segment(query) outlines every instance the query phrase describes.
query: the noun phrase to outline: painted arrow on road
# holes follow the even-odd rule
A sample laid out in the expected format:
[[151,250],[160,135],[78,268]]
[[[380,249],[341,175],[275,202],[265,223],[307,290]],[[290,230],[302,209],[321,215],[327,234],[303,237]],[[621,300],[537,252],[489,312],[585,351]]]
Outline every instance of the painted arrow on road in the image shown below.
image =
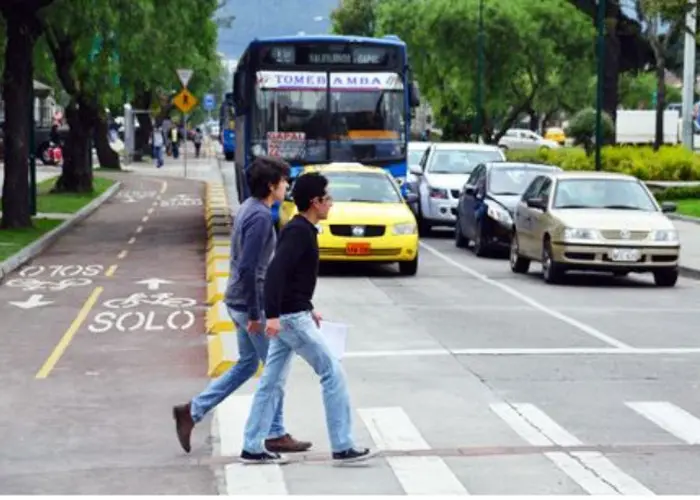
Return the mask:
[[160,286],[166,284],[171,284],[174,282],[167,280],[156,278],[149,278],[151,279],[146,279],[135,283],[139,284],[143,284],[147,285],[149,290],[158,290]]
[[53,303],[52,301],[43,300],[43,295],[39,294],[35,294],[30,296],[27,300],[22,302],[16,301],[10,301],[9,303],[23,309],[30,309],[46,305]]

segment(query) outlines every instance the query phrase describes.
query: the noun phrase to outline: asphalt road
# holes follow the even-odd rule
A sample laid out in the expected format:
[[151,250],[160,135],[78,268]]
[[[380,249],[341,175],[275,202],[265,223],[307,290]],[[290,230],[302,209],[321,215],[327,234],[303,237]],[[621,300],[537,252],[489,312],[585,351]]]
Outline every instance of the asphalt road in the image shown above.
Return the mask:
[[[328,445],[318,380],[301,359],[295,359],[287,388],[286,421],[291,434],[314,442],[314,452],[290,465],[253,468],[234,463],[250,396],[233,396],[218,412],[214,428],[221,440],[221,453],[235,456],[218,460],[227,464],[224,487],[227,493],[346,494],[700,494],[697,471],[700,466],[700,401],[697,397],[699,348],[697,299],[699,282],[681,279],[675,289],[655,289],[649,277],[615,279],[598,276],[574,277],[567,286],[544,285],[536,265],[528,276],[513,275],[505,259],[478,259],[469,251],[456,249],[449,234],[422,240],[419,275],[412,278],[399,277],[394,270],[374,267],[327,267],[318,288],[316,306],[326,319],[351,325],[345,363],[352,395],[358,444],[382,447],[385,456],[366,467],[333,469],[328,462]],[[200,430],[195,441],[203,448],[207,433]],[[255,384],[249,383],[243,392],[250,394]]]

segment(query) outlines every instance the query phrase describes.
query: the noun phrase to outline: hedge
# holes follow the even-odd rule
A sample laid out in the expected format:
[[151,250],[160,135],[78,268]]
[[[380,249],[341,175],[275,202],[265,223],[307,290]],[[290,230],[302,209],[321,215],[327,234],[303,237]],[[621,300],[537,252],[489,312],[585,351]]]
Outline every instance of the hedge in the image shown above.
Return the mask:
[[[602,170],[622,173],[635,176],[641,180],[688,181],[700,180],[700,155],[681,146],[662,146],[657,152],[646,146],[606,146],[601,149]],[[534,163],[544,163],[558,166],[566,170],[595,170],[595,155],[587,156],[583,148],[569,147],[553,149],[542,148],[537,150],[509,150],[505,153],[509,161],[518,161]]]

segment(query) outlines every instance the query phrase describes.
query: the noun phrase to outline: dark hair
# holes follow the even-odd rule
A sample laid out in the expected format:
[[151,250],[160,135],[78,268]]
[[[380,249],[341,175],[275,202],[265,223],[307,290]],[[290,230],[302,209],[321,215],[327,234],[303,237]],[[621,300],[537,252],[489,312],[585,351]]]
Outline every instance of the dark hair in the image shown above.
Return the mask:
[[322,197],[326,194],[326,189],[328,182],[326,177],[317,172],[312,172],[299,176],[294,184],[292,195],[296,206],[299,212],[307,211],[310,207],[314,199]]
[[280,158],[261,156],[254,160],[247,172],[247,181],[252,196],[259,199],[267,197],[271,193],[270,185],[277,185],[284,178],[289,178],[290,172],[290,168],[289,164]]

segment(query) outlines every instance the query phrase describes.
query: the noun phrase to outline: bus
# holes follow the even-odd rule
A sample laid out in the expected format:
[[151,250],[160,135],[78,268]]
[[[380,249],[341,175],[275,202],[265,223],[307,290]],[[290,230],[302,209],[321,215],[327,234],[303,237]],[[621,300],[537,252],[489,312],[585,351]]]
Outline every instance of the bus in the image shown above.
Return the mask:
[[219,136],[225,158],[228,161],[233,161],[235,152],[235,117],[233,92],[225,93],[225,97],[220,107],[219,120]]
[[[244,173],[256,156],[267,155],[281,157],[292,165],[291,178],[297,177],[305,165],[335,162],[355,162],[387,169],[402,186],[407,176],[407,143],[410,137],[411,110],[419,105],[418,91],[413,82],[405,43],[393,35],[377,38],[331,35],[303,36],[253,39],[239,59],[233,79],[233,97],[236,116],[236,139],[235,168],[240,202],[250,196]],[[273,207],[273,218],[278,222],[278,205]]]

